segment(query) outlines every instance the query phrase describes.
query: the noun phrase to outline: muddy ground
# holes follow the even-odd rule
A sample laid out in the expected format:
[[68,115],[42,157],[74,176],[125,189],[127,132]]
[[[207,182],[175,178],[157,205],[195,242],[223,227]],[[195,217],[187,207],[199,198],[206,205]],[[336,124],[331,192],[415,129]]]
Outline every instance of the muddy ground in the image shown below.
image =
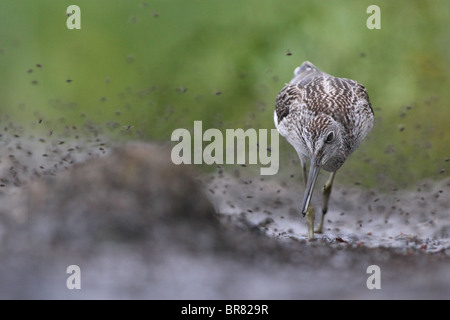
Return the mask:
[[[298,180],[278,181],[269,177],[254,177],[242,169],[218,168],[217,172],[200,174],[189,167],[173,166],[165,149],[140,142],[112,149],[100,139],[48,144],[37,150],[38,138],[30,138],[27,144],[22,138],[19,149],[16,138],[3,136],[1,149],[0,232],[0,298],[7,299],[241,299],[450,299],[450,179],[420,182],[413,191],[396,190],[386,194],[360,188],[336,185],[332,195],[324,232],[312,241],[308,240],[304,219],[298,213],[304,185]],[[66,285],[69,265],[78,265],[81,271],[81,289],[69,290]],[[369,276],[366,269],[371,265],[380,266],[381,289],[369,290],[366,283]],[[318,221],[320,217],[320,191],[314,193]]]

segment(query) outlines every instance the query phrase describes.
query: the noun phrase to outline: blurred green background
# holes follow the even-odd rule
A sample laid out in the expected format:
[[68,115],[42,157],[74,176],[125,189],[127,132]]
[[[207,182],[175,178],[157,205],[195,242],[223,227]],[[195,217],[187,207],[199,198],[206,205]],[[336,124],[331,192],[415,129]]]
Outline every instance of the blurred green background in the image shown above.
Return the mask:
[[[424,178],[441,179],[448,176],[450,161],[449,109],[450,1],[331,1],[205,0],[125,1],[1,0],[0,5],[0,108],[3,117],[26,128],[36,128],[40,125],[55,132],[69,126],[80,126],[88,120],[101,125],[116,139],[137,139],[168,141],[175,128],[192,128],[194,120],[203,120],[203,128],[274,128],[273,119],[274,102],[279,91],[291,78],[293,70],[305,60],[311,61],[319,68],[332,75],[354,79],[366,86],[376,115],[375,127],[367,139],[340,170],[340,182],[390,188],[410,186]],[[301,177],[296,153],[290,145],[281,138],[281,176],[294,173]],[[66,26],[66,7],[76,3],[81,9],[81,30],[69,30]],[[368,30],[366,8],[373,3],[381,7],[381,30]]]

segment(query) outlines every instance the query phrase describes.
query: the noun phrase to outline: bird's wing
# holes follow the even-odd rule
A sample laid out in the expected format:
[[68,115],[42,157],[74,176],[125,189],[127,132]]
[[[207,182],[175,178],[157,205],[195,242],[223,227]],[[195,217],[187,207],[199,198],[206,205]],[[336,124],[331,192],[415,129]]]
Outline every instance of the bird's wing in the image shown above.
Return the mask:
[[296,68],[294,72],[294,75],[290,82],[281,90],[278,96],[276,101],[275,116],[275,123],[277,127],[280,122],[290,113],[290,108],[294,102],[301,103],[303,98],[301,97],[306,94],[301,92],[305,89],[303,88],[314,79],[319,77],[323,78],[331,76],[316,68],[311,62],[305,60],[302,65]]
[[356,82],[355,81],[356,85],[353,88],[354,93],[361,104],[365,106],[370,108],[370,113],[371,111],[372,115],[374,114],[369,98],[368,94],[365,87],[362,85]]
[[334,77],[319,70],[311,63],[306,61],[294,71],[294,77],[280,92],[276,101],[274,120],[278,129],[280,122],[292,112],[292,108],[301,105],[303,110],[307,110],[313,114],[318,114],[323,113],[331,115],[334,119],[345,125],[352,126],[357,120],[353,112],[348,115],[348,113],[340,111],[347,108],[353,108],[358,112],[362,112],[372,114],[368,117],[373,117],[373,113],[367,92],[364,86],[355,81],[350,79]]
[[300,90],[302,94],[301,99],[308,107],[308,109],[312,111],[316,114],[323,113],[328,114],[343,123],[349,120],[345,117],[347,113],[342,111],[348,108],[354,109],[355,112],[359,112],[359,109],[364,109],[373,114],[367,92],[364,86],[353,80],[349,79],[330,76],[318,76],[303,82]]
[[276,101],[275,112],[276,116],[275,117],[275,123],[277,127],[280,122],[287,116],[289,115],[292,104],[296,101],[300,101],[301,97],[301,89],[295,84],[287,84],[280,92],[277,97]]

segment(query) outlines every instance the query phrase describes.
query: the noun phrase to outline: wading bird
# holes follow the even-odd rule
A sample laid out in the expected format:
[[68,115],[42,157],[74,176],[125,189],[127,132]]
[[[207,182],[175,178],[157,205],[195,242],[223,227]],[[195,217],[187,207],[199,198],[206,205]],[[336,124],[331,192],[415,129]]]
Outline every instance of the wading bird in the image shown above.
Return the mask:
[[[280,134],[295,148],[300,159],[306,188],[302,204],[301,211],[306,220],[309,238],[314,238],[314,227],[315,213],[310,203],[315,183],[321,169],[332,172],[323,189],[323,203],[321,220],[316,233],[322,233],[324,217],[328,209],[328,203],[334,178],[337,170],[342,166],[346,159],[359,145],[371,129],[373,125],[374,115],[365,87],[353,80],[335,77],[325,73],[316,68],[312,63],[306,61],[301,66],[296,68],[292,79],[280,92],[277,98],[274,119],[275,125]],[[308,177],[306,173],[306,163],[309,159],[310,167]]]

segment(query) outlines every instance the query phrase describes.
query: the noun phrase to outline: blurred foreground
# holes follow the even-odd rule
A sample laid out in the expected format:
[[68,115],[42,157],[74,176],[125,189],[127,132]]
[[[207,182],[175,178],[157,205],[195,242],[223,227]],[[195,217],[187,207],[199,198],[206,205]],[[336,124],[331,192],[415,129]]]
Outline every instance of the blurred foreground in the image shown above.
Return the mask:
[[[159,146],[141,143],[129,143],[62,170],[22,181],[22,186],[5,186],[0,196],[0,298],[51,299],[129,299],[133,298],[154,299],[393,299],[447,299],[450,295],[449,257],[450,251],[448,214],[446,210],[449,198],[450,179],[431,186],[426,182],[413,194],[374,195],[363,191],[336,188],[324,232],[313,242],[306,241],[306,228],[298,212],[300,187],[298,183],[282,183],[252,179],[237,169],[229,174],[220,168],[216,174],[195,174],[186,167],[172,165],[165,150]],[[369,265],[378,265],[381,270],[381,290],[369,290],[366,285]],[[69,265],[78,265],[81,271],[81,289],[70,290],[65,286],[69,275],[66,271]],[[16,168],[22,159],[14,156]]]

